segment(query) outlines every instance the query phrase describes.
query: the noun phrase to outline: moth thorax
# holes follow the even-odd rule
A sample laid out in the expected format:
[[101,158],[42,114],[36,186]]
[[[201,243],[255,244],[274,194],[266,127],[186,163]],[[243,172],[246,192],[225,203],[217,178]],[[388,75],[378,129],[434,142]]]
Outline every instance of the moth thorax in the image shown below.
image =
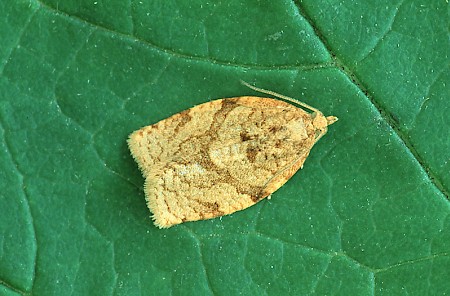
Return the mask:
[[321,131],[326,131],[328,124],[329,126],[327,118],[320,112],[313,112],[312,114],[313,122],[312,122],[315,129]]

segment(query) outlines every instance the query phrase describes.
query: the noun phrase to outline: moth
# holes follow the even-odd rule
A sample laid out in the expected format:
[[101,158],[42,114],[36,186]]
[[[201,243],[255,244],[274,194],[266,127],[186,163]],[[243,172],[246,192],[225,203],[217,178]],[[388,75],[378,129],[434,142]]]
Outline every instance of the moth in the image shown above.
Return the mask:
[[215,100],[196,106],[133,132],[128,138],[128,146],[145,179],[144,188],[147,204],[153,215],[154,224],[160,228],[167,228],[182,222],[208,219],[229,214],[246,208],[271,195],[293,176],[303,165],[313,146],[327,131],[327,127],[338,120],[333,116],[326,117],[317,109],[294,99],[273,92],[258,88],[243,82],[247,86],[256,91],[277,97],[278,99],[250,96],[235,97]]

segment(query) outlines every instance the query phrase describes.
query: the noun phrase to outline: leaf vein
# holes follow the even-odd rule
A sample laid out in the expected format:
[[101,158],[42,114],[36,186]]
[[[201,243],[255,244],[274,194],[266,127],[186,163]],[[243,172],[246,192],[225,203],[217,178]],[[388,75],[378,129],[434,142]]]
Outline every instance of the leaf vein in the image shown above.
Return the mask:
[[2,63],[0,63],[0,77],[3,73],[4,69],[8,63],[11,56],[14,52],[14,51],[20,47],[19,45],[29,25],[40,7],[37,7],[29,16],[29,17],[23,26],[23,27],[19,33],[16,41],[15,41],[13,46],[11,46],[10,50]]
[[34,243],[33,247],[34,251],[34,255],[31,287],[31,291],[32,291],[35,283],[37,268],[38,244],[37,236],[36,227],[32,213],[32,209],[30,203],[30,196],[26,189],[27,188],[24,174],[20,168],[20,166],[18,162],[13,155],[11,148],[6,136],[6,131],[4,127],[5,125],[1,116],[0,117],[0,129],[4,131],[3,136],[3,141],[5,145],[6,151],[15,167],[20,180],[22,190],[23,194],[23,198],[26,210],[30,219],[30,223],[32,231],[32,238],[31,238]]
[[393,131],[393,134],[401,141],[427,177],[431,184],[433,184],[437,190],[441,192],[449,201],[450,195],[444,187],[437,174],[426,168],[424,161],[416,150],[406,134],[400,130],[391,114],[384,109],[375,99],[372,92],[367,89],[355,73],[352,72],[348,66],[341,62],[333,52],[325,37],[320,32],[315,25],[311,17],[308,16],[301,8],[300,4],[298,4],[299,12],[311,26],[315,31],[317,36],[322,42],[327,51],[332,55],[335,62],[335,66],[354,83],[357,88],[361,90],[361,91],[370,102],[378,111],[381,117]]

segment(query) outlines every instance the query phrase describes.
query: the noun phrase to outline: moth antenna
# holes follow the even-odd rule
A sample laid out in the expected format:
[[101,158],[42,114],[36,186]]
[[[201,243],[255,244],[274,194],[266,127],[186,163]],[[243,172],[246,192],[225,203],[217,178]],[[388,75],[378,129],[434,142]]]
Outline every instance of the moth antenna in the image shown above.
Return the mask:
[[283,95],[272,91],[259,88],[252,85],[242,80],[240,80],[242,84],[246,86],[255,91],[266,94],[271,95],[275,97],[280,98],[285,100],[299,105],[314,112],[320,112],[319,110],[307,104],[292,98]]

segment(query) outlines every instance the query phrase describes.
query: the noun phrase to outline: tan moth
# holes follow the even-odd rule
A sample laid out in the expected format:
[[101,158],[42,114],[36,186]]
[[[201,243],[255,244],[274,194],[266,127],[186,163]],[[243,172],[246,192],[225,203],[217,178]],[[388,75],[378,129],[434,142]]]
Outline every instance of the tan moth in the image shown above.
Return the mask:
[[152,125],[144,127],[132,133],[128,140],[129,149],[145,177],[145,192],[147,204],[152,213],[155,225],[161,228],[166,228],[183,222],[207,219],[225,215],[247,208],[276,191],[300,169],[314,144],[327,132],[327,127],[338,119],[333,116],[325,117],[319,110],[297,100],[269,91],[257,88],[243,82],[247,86],[254,90],[280,98],[296,104],[312,112],[312,114],[287,102],[276,99],[251,96],[246,96],[214,100],[188,109]]

